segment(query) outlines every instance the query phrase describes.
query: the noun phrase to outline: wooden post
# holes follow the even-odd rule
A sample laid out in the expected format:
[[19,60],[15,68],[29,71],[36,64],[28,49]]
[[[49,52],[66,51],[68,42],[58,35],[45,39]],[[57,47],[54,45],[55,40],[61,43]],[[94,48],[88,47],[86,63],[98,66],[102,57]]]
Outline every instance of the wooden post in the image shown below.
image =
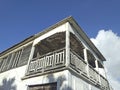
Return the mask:
[[69,23],[66,23],[66,67],[69,67],[70,63],[70,32],[68,27],[69,25]]
[[89,77],[89,66],[87,54],[87,50],[88,49],[84,48],[84,58],[87,64],[86,69],[88,77]]
[[28,73],[30,61],[33,57],[34,52],[35,48],[36,47],[32,46],[29,58],[26,71],[26,75]]
[[98,60],[95,60],[96,71],[97,70],[99,72]]
[[99,76],[98,77],[99,83],[101,84],[100,74],[99,71],[98,60],[95,60],[95,64],[96,68],[97,71]]

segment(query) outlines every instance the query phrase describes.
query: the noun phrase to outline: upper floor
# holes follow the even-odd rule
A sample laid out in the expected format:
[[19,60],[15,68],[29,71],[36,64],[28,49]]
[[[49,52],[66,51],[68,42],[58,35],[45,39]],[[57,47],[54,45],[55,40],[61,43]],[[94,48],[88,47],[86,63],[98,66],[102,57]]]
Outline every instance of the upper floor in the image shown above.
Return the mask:
[[33,77],[34,77],[38,75],[49,74],[47,73],[58,72],[67,69],[77,74],[87,82],[92,84],[99,88],[101,88],[104,90],[109,90],[109,84],[106,78],[106,76],[103,62],[107,60],[103,57],[103,56],[90,40],[77,23],[72,17],[69,17],[65,19],[50,27],[42,32],[41,32],[30,37],[10,48],[0,53],[0,73],[25,65],[27,66],[25,77],[22,78],[25,79]]

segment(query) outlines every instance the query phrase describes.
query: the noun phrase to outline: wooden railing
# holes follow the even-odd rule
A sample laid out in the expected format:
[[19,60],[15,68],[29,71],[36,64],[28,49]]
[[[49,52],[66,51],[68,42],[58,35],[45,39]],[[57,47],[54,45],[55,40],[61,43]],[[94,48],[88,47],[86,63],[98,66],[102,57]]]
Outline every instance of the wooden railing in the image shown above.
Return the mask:
[[101,87],[103,90],[109,90],[108,87],[109,89],[109,85],[107,80],[101,75],[100,75]]
[[99,84],[100,84],[99,79],[99,74],[93,67],[89,65],[89,75],[90,79],[98,83]]
[[[29,64],[27,74],[28,76],[33,74],[38,73],[42,74],[48,72],[62,70],[60,69],[67,67],[65,66],[66,64],[66,59],[65,61],[66,56],[65,49],[59,49],[61,50],[57,50],[46,54],[37,58],[32,59]],[[71,68],[76,71],[82,76],[86,78],[87,80],[91,82],[95,85],[99,86],[102,90],[109,90],[108,82],[103,76],[98,73],[98,71],[96,71],[93,67],[88,64],[87,63],[84,59],[80,57],[77,53],[72,50],[70,50],[70,67],[68,68]]]
[[77,70],[82,72],[83,74],[87,74],[87,70],[86,69],[87,63],[84,61],[82,61],[84,60],[73,51],[71,51],[70,53],[70,57],[71,61],[70,59],[70,64],[74,66],[72,67]]
[[28,71],[26,71],[30,74],[39,72],[44,73],[46,71],[59,68],[65,66],[65,49],[62,49],[52,52],[46,54],[37,58],[32,59],[29,64]]
[[70,62],[71,66],[75,71],[80,72],[80,76],[81,75],[84,77],[86,77],[96,85],[98,86],[103,90],[109,90],[109,86],[108,82],[103,76],[98,73],[98,71],[96,71],[93,67],[89,65],[87,67],[87,62],[86,62],[76,53],[72,50],[71,49],[70,56]]

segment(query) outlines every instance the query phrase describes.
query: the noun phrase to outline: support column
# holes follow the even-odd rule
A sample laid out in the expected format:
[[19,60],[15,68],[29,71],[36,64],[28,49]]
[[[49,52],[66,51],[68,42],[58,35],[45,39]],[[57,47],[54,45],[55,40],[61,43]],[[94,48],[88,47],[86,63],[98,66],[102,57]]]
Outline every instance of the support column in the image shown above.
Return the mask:
[[98,60],[95,60],[96,71],[97,70],[99,72]]
[[32,46],[29,58],[27,65],[26,71],[25,73],[26,75],[29,68],[30,61],[33,57],[34,52],[35,48],[36,47]]
[[[87,64],[86,69],[88,77],[90,77],[89,72],[89,66],[87,54],[87,50],[88,49],[84,48],[84,58]],[[92,90],[91,85],[90,83],[89,86],[89,90]]]
[[99,76],[98,75],[99,84],[101,85],[100,73],[99,72],[98,60],[95,60],[95,64],[96,68],[97,71]]
[[68,27],[69,25],[69,23],[66,23],[66,47],[65,45],[66,53],[66,67],[69,67],[70,63],[70,32]]
[[88,77],[89,77],[89,66],[87,54],[87,50],[88,49],[84,48],[84,58],[87,64],[86,69]]

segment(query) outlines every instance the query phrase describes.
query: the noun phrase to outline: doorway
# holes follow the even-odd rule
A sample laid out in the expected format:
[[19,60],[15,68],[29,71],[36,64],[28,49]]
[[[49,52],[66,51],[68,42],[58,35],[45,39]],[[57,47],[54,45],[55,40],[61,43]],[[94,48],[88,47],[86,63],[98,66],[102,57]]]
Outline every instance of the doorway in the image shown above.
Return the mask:
[[37,85],[31,85],[27,88],[30,88],[27,90],[57,90],[57,83],[51,83],[47,84]]

